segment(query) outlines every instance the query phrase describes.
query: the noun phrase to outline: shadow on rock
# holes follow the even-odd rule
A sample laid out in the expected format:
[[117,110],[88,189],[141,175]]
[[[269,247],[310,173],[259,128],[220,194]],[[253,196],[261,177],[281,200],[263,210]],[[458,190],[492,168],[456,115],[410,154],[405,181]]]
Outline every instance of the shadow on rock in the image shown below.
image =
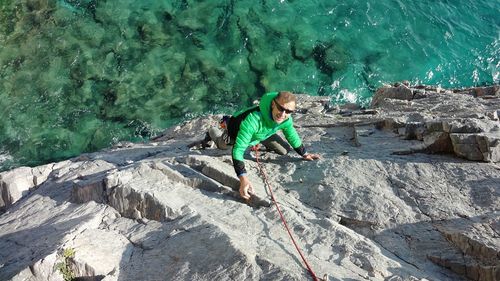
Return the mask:
[[[46,263],[47,268],[43,269],[43,261],[50,255],[58,251],[65,242],[66,235],[81,224],[91,219],[91,215],[85,215],[81,217],[71,218],[66,220],[60,217],[53,217],[41,222],[36,226],[32,227],[28,227],[22,230],[4,234],[0,236],[0,240],[2,245],[1,249],[8,249],[8,251],[0,251],[0,263],[2,266],[0,272],[0,280],[8,280],[21,273],[22,271],[27,270],[34,274],[47,273],[50,275],[55,271],[49,257],[48,265]],[[41,263],[38,267],[36,262]]]

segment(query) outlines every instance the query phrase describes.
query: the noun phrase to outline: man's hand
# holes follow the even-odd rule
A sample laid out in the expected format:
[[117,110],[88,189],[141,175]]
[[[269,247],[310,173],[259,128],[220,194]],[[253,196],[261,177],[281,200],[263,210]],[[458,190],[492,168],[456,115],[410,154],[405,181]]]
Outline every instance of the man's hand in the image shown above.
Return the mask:
[[240,182],[240,186],[239,190],[240,194],[241,197],[246,200],[250,199],[251,195],[255,194],[254,193],[253,188],[250,182],[246,176],[242,175],[243,176],[239,176]]
[[304,154],[303,157],[304,160],[310,161],[318,159],[320,159],[320,155],[318,154],[312,154],[306,153],[308,154]]

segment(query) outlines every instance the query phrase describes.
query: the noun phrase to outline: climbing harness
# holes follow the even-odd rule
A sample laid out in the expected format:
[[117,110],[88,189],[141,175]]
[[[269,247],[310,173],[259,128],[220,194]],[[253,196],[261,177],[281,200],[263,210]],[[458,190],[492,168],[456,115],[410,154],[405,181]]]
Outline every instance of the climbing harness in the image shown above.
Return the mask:
[[303,261],[307,269],[314,281],[328,281],[328,276],[325,274],[323,278],[318,278],[307,261],[294,238],[289,228],[281,210],[277,202],[267,177],[259,160],[258,149],[258,145],[251,148],[255,153],[255,158],[258,165],[259,170],[269,191],[271,195],[272,200],[276,207],[284,226],[288,233],[290,238]]

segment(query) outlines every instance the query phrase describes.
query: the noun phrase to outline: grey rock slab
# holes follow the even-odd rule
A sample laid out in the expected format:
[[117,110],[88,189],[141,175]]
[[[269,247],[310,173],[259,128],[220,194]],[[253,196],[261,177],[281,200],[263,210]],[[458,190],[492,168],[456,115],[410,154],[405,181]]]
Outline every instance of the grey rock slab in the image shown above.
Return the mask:
[[124,216],[130,218],[137,219],[146,218],[152,220],[162,221],[174,219],[178,216],[182,215],[183,200],[176,196],[169,196],[173,190],[180,192],[185,190],[191,192],[191,188],[166,176],[162,171],[151,167],[151,163],[146,162],[137,164],[109,174],[105,179],[106,185],[106,202]]
[[397,87],[383,87],[377,90],[372,99],[371,107],[376,107],[380,104],[383,99],[389,99],[408,100],[412,100],[414,95],[413,92],[408,86],[404,85],[400,85]]
[[[494,159],[498,126],[488,114],[500,108],[495,94],[486,99],[430,87],[413,87],[406,84],[413,96],[405,94],[380,99],[376,110],[368,114],[346,114],[345,108],[332,109],[325,97],[299,96],[300,109],[294,116],[294,122],[308,151],[322,155],[318,161],[304,161],[293,152],[285,156],[262,152],[259,159],[293,236],[318,276],[328,275],[334,280],[492,280],[497,275],[498,239],[498,213],[500,203],[498,167],[484,160],[486,156]],[[245,162],[260,204],[248,205],[238,197],[238,180],[234,174],[229,152],[215,149],[189,150],[187,143],[201,139],[210,126],[216,126],[220,115],[187,121],[166,131],[152,143],[140,144],[124,143],[105,151],[84,155],[48,168],[50,172],[28,173],[11,184],[35,183],[36,187],[9,207],[0,217],[0,247],[9,251],[0,251],[0,280],[62,280],[60,273],[52,269],[61,259],[61,250],[74,247],[73,269],[81,277],[95,276],[107,280],[301,280],[310,278],[274,207],[271,203],[254,158],[246,157]],[[474,146],[482,154],[481,163],[460,158],[455,154],[431,154],[446,152],[440,145],[452,140],[452,134],[474,135]]]
[[66,164],[68,162],[61,162],[63,163],[52,164],[48,164],[32,168],[28,167],[21,167],[8,171],[0,173],[0,210],[9,208],[13,204],[32,190],[46,181],[52,171],[57,169]]
[[[98,205],[92,202],[84,205],[76,205],[65,203],[60,204],[52,201],[46,196],[36,194],[32,196],[22,204],[16,212],[4,214],[1,218],[0,241],[2,249],[9,249],[9,251],[0,253],[0,280],[8,280],[13,277],[26,268],[32,266],[35,262],[40,261],[60,249],[61,245],[70,240],[78,233],[88,228],[94,228],[101,222],[101,218],[109,211],[103,206]],[[49,273],[53,268],[54,264],[48,263],[49,270],[41,270]]]
[[0,207],[7,208],[11,205],[29,192],[29,189],[35,187],[32,171],[32,169],[28,167],[21,167],[11,171],[3,172],[0,176],[0,184],[2,201],[2,205]]
[[[186,164],[198,170],[208,177],[230,188],[235,191],[239,191],[239,180],[236,176],[232,165],[224,161],[224,159],[229,162],[230,158],[218,157],[212,157],[201,155],[190,155],[183,160],[187,163]],[[266,192],[266,189],[262,180],[258,177],[254,175],[249,175],[249,178],[252,184],[255,194],[252,198],[249,204],[253,206],[270,206],[270,202]],[[255,163],[250,164],[250,161],[246,160],[246,164],[255,170],[257,164]]]
[[500,221],[499,211],[483,214],[482,216],[470,218],[459,218],[451,222],[449,221],[445,221],[436,223],[438,230],[444,234],[446,238],[454,244],[465,254],[473,257],[484,263],[485,265],[500,266],[500,251],[497,250],[500,248],[500,241],[498,237]]
[[496,162],[500,162],[500,133],[491,133],[469,134],[452,133],[450,136],[453,147],[454,152],[459,156],[467,159],[477,161]]
[[[164,227],[148,233],[140,242],[135,242],[137,246],[131,249],[126,259],[122,259],[118,280],[148,280],[152,278],[159,278],[163,280],[247,280],[257,280],[260,271],[251,257],[240,250],[225,233],[212,224],[205,222],[198,217],[180,219],[181,221],[175,223],[175,228]],[[148,248],[148,243],[153,243]]]

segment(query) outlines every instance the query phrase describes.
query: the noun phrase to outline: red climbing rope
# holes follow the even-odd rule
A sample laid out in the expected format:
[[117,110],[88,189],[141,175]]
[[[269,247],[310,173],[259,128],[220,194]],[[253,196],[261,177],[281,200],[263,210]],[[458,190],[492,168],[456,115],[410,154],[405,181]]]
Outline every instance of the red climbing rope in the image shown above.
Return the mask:
[[301,257],[308,271],[312,277],[314,281],[318,281],[321,280],[315,274],[296,242],[289,228],[281,210],[276,200],[270,185],[268,181],[267,176],[264,171],[259,160],[258,153],[258,149],[254,149],[257,165],[258,163],[259,170],[262,175],[264,179],[265,184],[266,184],[271,195],[271,197],[275,205],[283,223],[285,228],[287,231],[294,245]]

